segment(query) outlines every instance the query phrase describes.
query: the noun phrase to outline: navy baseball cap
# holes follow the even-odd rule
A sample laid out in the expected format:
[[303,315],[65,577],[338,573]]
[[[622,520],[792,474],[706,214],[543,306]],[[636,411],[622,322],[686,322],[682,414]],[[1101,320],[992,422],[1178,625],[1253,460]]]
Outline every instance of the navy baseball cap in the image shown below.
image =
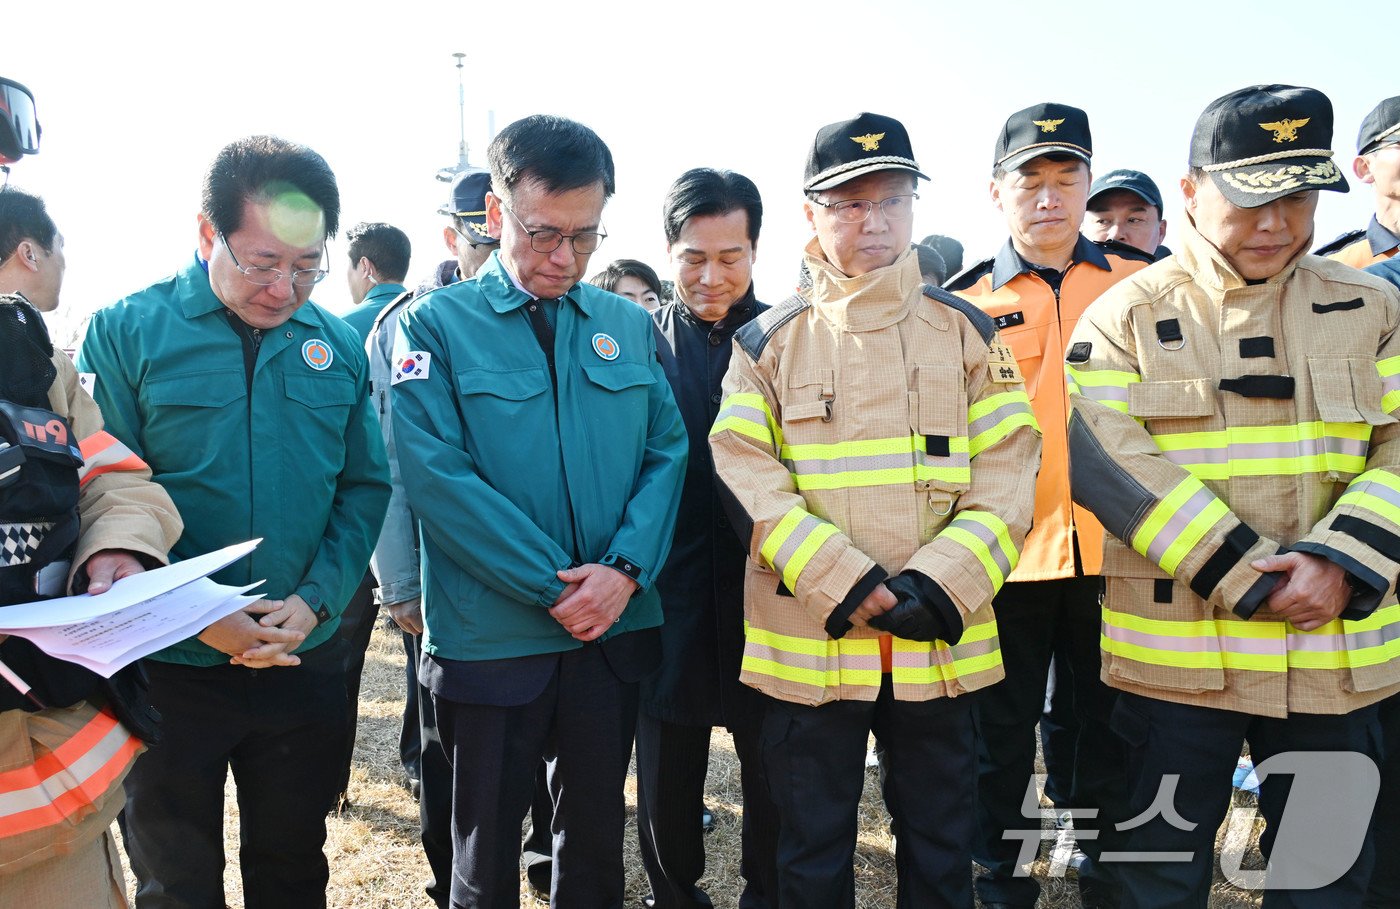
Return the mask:
[[1332,157],[1333,110],[1329,98],[1317,89],[1274,84],[1246,87],[1212,101],[1198,119],[1191,141],[1190,166],[1205,170],[1227,200],[1241,208],[1259,207],[1293,193],[1311,190],[1348,192],[1350,187]]
[[1160,192],[1154,181],[1144,173],[1129,169],[1116,169],[1094,180],[1091,186],[1088,201],[1088,210],[1093,210],[1093,200],[1102,193],[1114,190],[1122,190],[1130,192],[1141,198],[1146,203],[1157,208],[1160,214],[1163,210],[1163,204]]
[[1384,99],[1366,116],[1361,125],[1357,142],[1358,154],[1364,155],[1384,146],[1400,143],[1400,96]]
[[867,174],[890,169],[905,170],[926,181],[928,177],[919,170],[906,129],[901,122],[891,117],[865,112],[854,118],[823,126],[817,133],[805,169],[804,192],[815,192],[831,188]]
[[438,209],[439,214],[459,217],[464,223],[468,235],[474,245],[488,245],[500,242],[489,235],[486,224],[485,195],[491,188],[491,177],[489,171],[475,169],[457,173],[452,182],[449,198],[442,208]]
[[1087,114],[1082,110],[1068,105],[1046,102],[1018,111],[1009,117],[998,136],[994,156],[994,167],[1006,171],[1014,171],[1036,157],[1059,154],[1070,155],[1090,164],[1092,156],[1092,139]]

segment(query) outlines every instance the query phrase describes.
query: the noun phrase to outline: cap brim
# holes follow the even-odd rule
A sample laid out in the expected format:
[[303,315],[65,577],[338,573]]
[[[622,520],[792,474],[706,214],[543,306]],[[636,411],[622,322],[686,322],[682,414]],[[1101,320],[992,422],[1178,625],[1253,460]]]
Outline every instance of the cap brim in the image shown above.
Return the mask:
[[1091,205],[1096,198],[1107,193],[1117,191],[1127,191],[1139,198],[1147,205],[1161,209],[1163,206],[1161,201],[1152,198],[1144,192],[1130,185],[1119,184],[1104,187],[1094,192],[1088,197],[1087,205]]
[[853,167],[833,168],[815,176],[804,184],[803,192],[814,192],[829,189],[865,175],[886,170],[900,170],[908,172],[923,180],[929,180],[927,176],[918,170],[916,166],[900,161],[868,161]]
[[1279,160],[1253,165],[1208,171],[1213,181],[1224,197],[1235,206],[1246,209],[1260,207],[1290,194],[1311,190],[1349,192],[1349,184],[1333,159],[1329,157],[1306,157]]
[[1021,151],[1009,156],[997,165],[1006,172],[1015,171],[1028,162],[1036,158],[1052,155],[1071,155],[1087,164],[1091,164],[1091,157],[1084,150],[1077,147],[1049,144],[1036,146]]

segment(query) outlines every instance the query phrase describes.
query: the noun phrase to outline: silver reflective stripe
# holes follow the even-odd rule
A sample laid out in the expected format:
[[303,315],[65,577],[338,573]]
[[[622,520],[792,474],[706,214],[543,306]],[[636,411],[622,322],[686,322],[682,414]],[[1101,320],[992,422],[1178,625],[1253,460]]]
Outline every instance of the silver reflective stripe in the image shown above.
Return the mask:
[[1356,456],[1365,456],[1370,448],[1367,441],[1328,436],[1323,438],[1299,440],[1294,442],[1232,442],[1222,447],[1170,450],[1163,453],[1168,460],[1179,465],[1196,464],[1225,464],[1232,460],[1257,460],[1308,457],[1326,453]]
[[825,523],[810,515],[806,515],[801,519],[774,555],[773,567],[780,572],[784,571],[786,566],[796,551],[813,531]]
[[0,793],[0,819],[54,803],[66,793],[86,785],[89,779],[104,768],[133,737],[120,723],[114,722],[110,730],[81,756],[66,767],[62,767],[35,785],[24,789]]
[[1002,405],[990,413],[973,421],[968,428],[968,436],[974,438],[983,432],[994,427],[1003,420],[1018,413],[1030,413],[1031,409],[1024,400],[1015,400]]
[[1200,488],[1176,510],[1158,532],[1147,548],[1146,557],[1156,564],[1161,564],[1165,553],[1187,528],[1191,522],[1216,500],[1216,496],[1207,488]]

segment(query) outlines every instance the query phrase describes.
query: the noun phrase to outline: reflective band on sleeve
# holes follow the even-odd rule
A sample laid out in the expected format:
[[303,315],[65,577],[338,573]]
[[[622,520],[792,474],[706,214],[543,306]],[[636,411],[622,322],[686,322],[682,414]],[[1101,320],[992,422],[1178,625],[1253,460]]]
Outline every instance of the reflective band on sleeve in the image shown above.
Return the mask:
[[1066,364],[1067,388],[1070,395],[1080,395],[1119,412],[1128,413],[1128,389],[1132,384],[1141,382],[1141,377],[1136,373],[1114,370],[1082,370]]
[[1365,424],[1309,422],[1284,426],[1233,427],[1215,431],[1153,435],[1154,441],[1168,460],[1182,467],[1200,480],[1223,480],[1244,476],[1291,476],[1315,473],[1343,473],[1358,474],[1365,470],[1371,427]]
[[999,518],[987,512],[967,510],[961,512],[944,528],[938,533],[937,538],[954,541],[971,552],[976,557],[986,573],[994,594],[998,591],[1019,560],[1020,554],[1013,543],[1007,525]]
[[798,491],[838,489],[915,483],[922,480],[937,480],[950,483],[969,483],[971,479],[968,437],[964,436],[948,437],[949,454],[945,456],[927,454],[927,440],[922,435],[824,444],[782,445],[780,457],[791,473]]
[[763,395],[748,393],[735,393],[727,397],[710,432],[711,438],[728,429],[776,448],[781,445],[782,433]]
[[100,431],[80,441],[79,446],[84,459],[84,464],[79,470],[79,482],[81,487],[104,473],[124,471],[138,471],[147,469],[146,463],[115,437],[104,431]]
[[1034,417],[1029,399],[1023,391],[1013,391],[989,396],[972,404],[968,411],[969,456],[973,459],[980,453],[998,443],[1018,427],[1027,426],[1039,431],[1039,427]]
[[140,750],[142,745],[105,708],[60,746],[28,765],[0,773],[0,837],[20,835],[49,826],[62,824],[88,813],[99,798],[112,787]]
[[820,520],[799,507],[795,505],[779,522],[764,542],[760,550],[761,555],[771,568],[783,576],[784,583],[790,591],[796,592],[798,579],[802,571],[824,542],[838,531],[835,526]]
[[1152,509],[1132,537],[1131,544],[1133,549],[1173,575],[1182,560],[1206,534],[1230,512],[1227,506],[1194,477],[1187,477]]
[[1382,396],[1381,407],[1387,413],[1394,413],[1400,409],[1400,355],[1382,360],[1377,363],[1377,368],[1382,380]]
[[[1357,476],[1349,485],[1346,491],[1337,501],[1337,506],[1350,505],[1365,509],[1400,527],[1400,478],[1385,470],[1371,470]],[[1395,553],[1396,560],[1400,562],[1400,553]]]

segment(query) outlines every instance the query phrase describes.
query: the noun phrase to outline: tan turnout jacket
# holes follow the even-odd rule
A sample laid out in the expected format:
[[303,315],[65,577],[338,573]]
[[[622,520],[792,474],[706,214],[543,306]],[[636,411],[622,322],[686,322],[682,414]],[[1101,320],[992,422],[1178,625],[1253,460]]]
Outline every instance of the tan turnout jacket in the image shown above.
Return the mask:
[[[907,252],[894,265],[851,279],[825,261],[814,239],[805,256],[814,284],[806,295],[774,308],[740,331],[724,386],[724,402],[710,437],[717,473],[746,517],[749,554],[745,585],[746,643],[741,680],[775,698],[812,705],[841,699],[874,700],[888,668],[895,698],[912,701],[959,695],[1000,680],[1003,672],[991,599],[1016,563],[1030,521],[1040,446],[1037,427],[1009,350],[988,347],[994,328],[985,316],[951,294],[924,295],[916,258]],[[860,626],[833,640],[826,632],[827,619],[877,565],[890,575],[913,568],[939,583],[960,611],[965,626],[959,644],[906,641]]]
[[[1117,688],[1165,700],[1277,717],[1293,712],[1339,714],[1360,708],[1400,690],[1400,612],[1394,587],[1400,562],[1400,299],[1386,283],[1327,259],[1302,254],[1268,282],[1250,286],[1189,223],[1181,251],[1111,288],[1080,320],[1065,358],[1073,408],[1069,435],[1074,499],[1094,511],[1110,534],[1104,551],[1103,678]],[[1253,569],[1250,562],[1282,549],[1318,554],[1349,570],[1356,593],[1343,617],[1308,633],[1279,620],[1263,602],[1276,580]]]

